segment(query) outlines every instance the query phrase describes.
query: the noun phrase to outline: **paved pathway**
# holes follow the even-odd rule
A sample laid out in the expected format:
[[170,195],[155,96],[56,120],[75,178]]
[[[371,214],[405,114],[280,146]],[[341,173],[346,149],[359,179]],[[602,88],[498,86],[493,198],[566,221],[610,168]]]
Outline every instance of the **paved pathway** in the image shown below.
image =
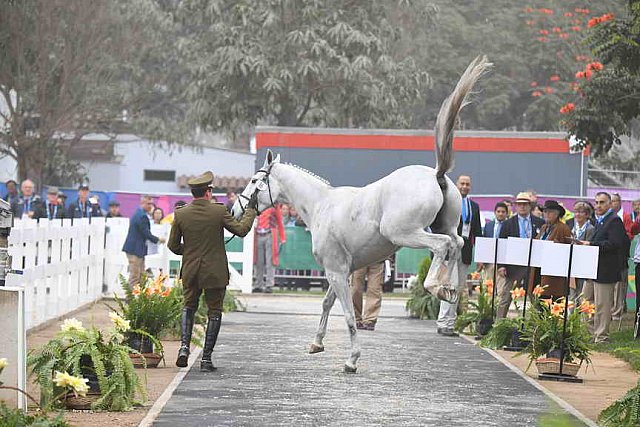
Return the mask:
[[[319,315],[303,313],[319,311],[304,298],[272,297],[251,297],[248,308],[264,312],[232,313],[224,317],[222,330],[213,360],[220,367],[216,373],[201,373],[196,368],[187,375],[154,424],[158,426],[326,426],[510,426],[541,425],[540,417],[552,411],[550,402],[543,394],[482,350],[460,338],[445,338],[436,334],[434,322],[413,320],[402,317],[383,317],[374,332],[363,331],[359,335],[363,349],[357,374],[344,374],[342,369],[349,347],[344,319],[336,315],[330,318],[324,353],[309,355],[306,351],[316,329]],[[385,300],[384,314],[398,314],[403,301]],[[574,419],[568,425],[583,425]],[[320,299],[314,299],[318,307]]]

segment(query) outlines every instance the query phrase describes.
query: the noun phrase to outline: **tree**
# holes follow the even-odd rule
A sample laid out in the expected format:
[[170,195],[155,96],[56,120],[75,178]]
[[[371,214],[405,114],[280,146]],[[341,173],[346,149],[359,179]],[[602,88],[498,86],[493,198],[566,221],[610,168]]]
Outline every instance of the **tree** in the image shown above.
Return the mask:
[[[189,117],[204,130],[236,129],[261,123],[283,126],[374,127],[406,127],[410,123],[400,107],[414,102],[422,96],[429,81],[427,74],[419,69],[411,58],[395,59],[391,49],[402,30],[391,25],[385,2],[362,0],[341,1],[289,0],[252,1],[248,0],[187,0],[179,12],[180,19],[185,25],[185,48],[188,52],[193,80],[188,92],[192,105]],[[405,10],[406,14],[427,10],[416,6]],[[394,5],[400,9],[409,2],[405,0]]]
[[170,14],[164,12],[151,0],[123,0],[87,3],[81,0],[26,0],[22,1],[0,0],[0,107],[0,154],[14,158],[18,164],[19,179],[28,177],[39,183],[62,184],[79,180],[80,171],[67,157],[68,150],[88,133],[98,132],[114,134],[124,130],[160,135],[180,118],[178,102],[162,102],[167,99],[178,99],[179,84],[169,84],[172,76],[169,65],[176,62],[171,51],[163,48],[167,45],[166,35],[171,33],[173,24]]
[[614,144],[621,144],[620,136],[631,134],[633,120],[640,115],[640,0],[630,0],[628,4],[629,14],[628,18],[621,18],[612,14],[606,14],[592,18],[588,24],[592,29],[589,41],[593,54],[599,61],[590,62],[585,69],[578,71],[580,82],[577,95],[561,109],[567,117],[564,123],[569,133],[574,136],[582,147],[589,145],[597,155],[609,151]]

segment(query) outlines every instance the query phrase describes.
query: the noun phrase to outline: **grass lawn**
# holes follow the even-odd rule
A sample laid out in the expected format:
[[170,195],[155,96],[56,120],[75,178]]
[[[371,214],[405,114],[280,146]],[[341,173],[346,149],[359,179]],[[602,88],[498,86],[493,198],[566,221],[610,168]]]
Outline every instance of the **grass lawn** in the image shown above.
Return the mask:
[[636,340],[633,337],[634,317],[633,313],[626,313],[623,318],[621,330],[618,332],[618,322],[612,322],[611,327],[611,331],[608,343],[595,344],[595,350],[609,353],[620,359],[627,361],[635,371],[640,371],[640,339]]

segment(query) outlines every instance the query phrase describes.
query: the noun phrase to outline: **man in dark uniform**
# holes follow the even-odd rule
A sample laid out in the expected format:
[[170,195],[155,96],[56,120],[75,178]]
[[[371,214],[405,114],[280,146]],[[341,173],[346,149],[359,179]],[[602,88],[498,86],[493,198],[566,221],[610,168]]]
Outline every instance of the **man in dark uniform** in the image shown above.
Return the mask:
[[93,203],[89,198],[89,186],[84,184],[79,186],[78,193],[78,199],[69,205],[67,217],[72,218],[86,218],[99,217],[103,216],[99,204]]
[[228,212],[224,205],[212,203],[212,189],[213,173],[207,172],[188,181],[194,200],[189,204],[175,211],[175,216],[168,243],[169,249],[176,254],[182,255],[182,263],[181,276],[184,293],[184,305],[181,324],[182,333],[181,344],[176,363],[178,367],[187,367],[194,317],[200,296],[204,290],[205,298],[208,308],[208,320],[201,364],[201,371],[213,371],[217,368],[212,365],[211,357],[221,325],[222,308],[226,287],[230,283],[223,228],[243,238],[249,231],[256,216],[257,194],[252,197],[242,218],[239,222]]

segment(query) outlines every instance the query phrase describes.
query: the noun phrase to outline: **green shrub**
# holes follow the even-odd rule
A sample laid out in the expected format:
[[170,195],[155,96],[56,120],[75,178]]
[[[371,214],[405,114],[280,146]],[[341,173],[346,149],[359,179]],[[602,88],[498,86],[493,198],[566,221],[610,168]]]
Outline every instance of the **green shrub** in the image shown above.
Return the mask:
[[640,425],[640,380],[637,385],[628,391],[625,396],[615,402],[601,412],[598,418],[599,423],[604,427],[634,427]]
[[72,426],[63,419],[63,414],[59,413],[55,418],[50,419],[46,412],[40,412],[33,414],[27,414],[19,409],[9,408],[4,402],[0,401],[0,426],[23,427],[31,426],[38,427],[70,427]]
[[407,301],[405,308],[409,313],[410,317],[422,319],[436,319],[439,312],[440,300],[425,290],[423,285],[429,270],[431,263],[431,257],[425,257],[420,264],[417,275],[410,285],[410,297]]

